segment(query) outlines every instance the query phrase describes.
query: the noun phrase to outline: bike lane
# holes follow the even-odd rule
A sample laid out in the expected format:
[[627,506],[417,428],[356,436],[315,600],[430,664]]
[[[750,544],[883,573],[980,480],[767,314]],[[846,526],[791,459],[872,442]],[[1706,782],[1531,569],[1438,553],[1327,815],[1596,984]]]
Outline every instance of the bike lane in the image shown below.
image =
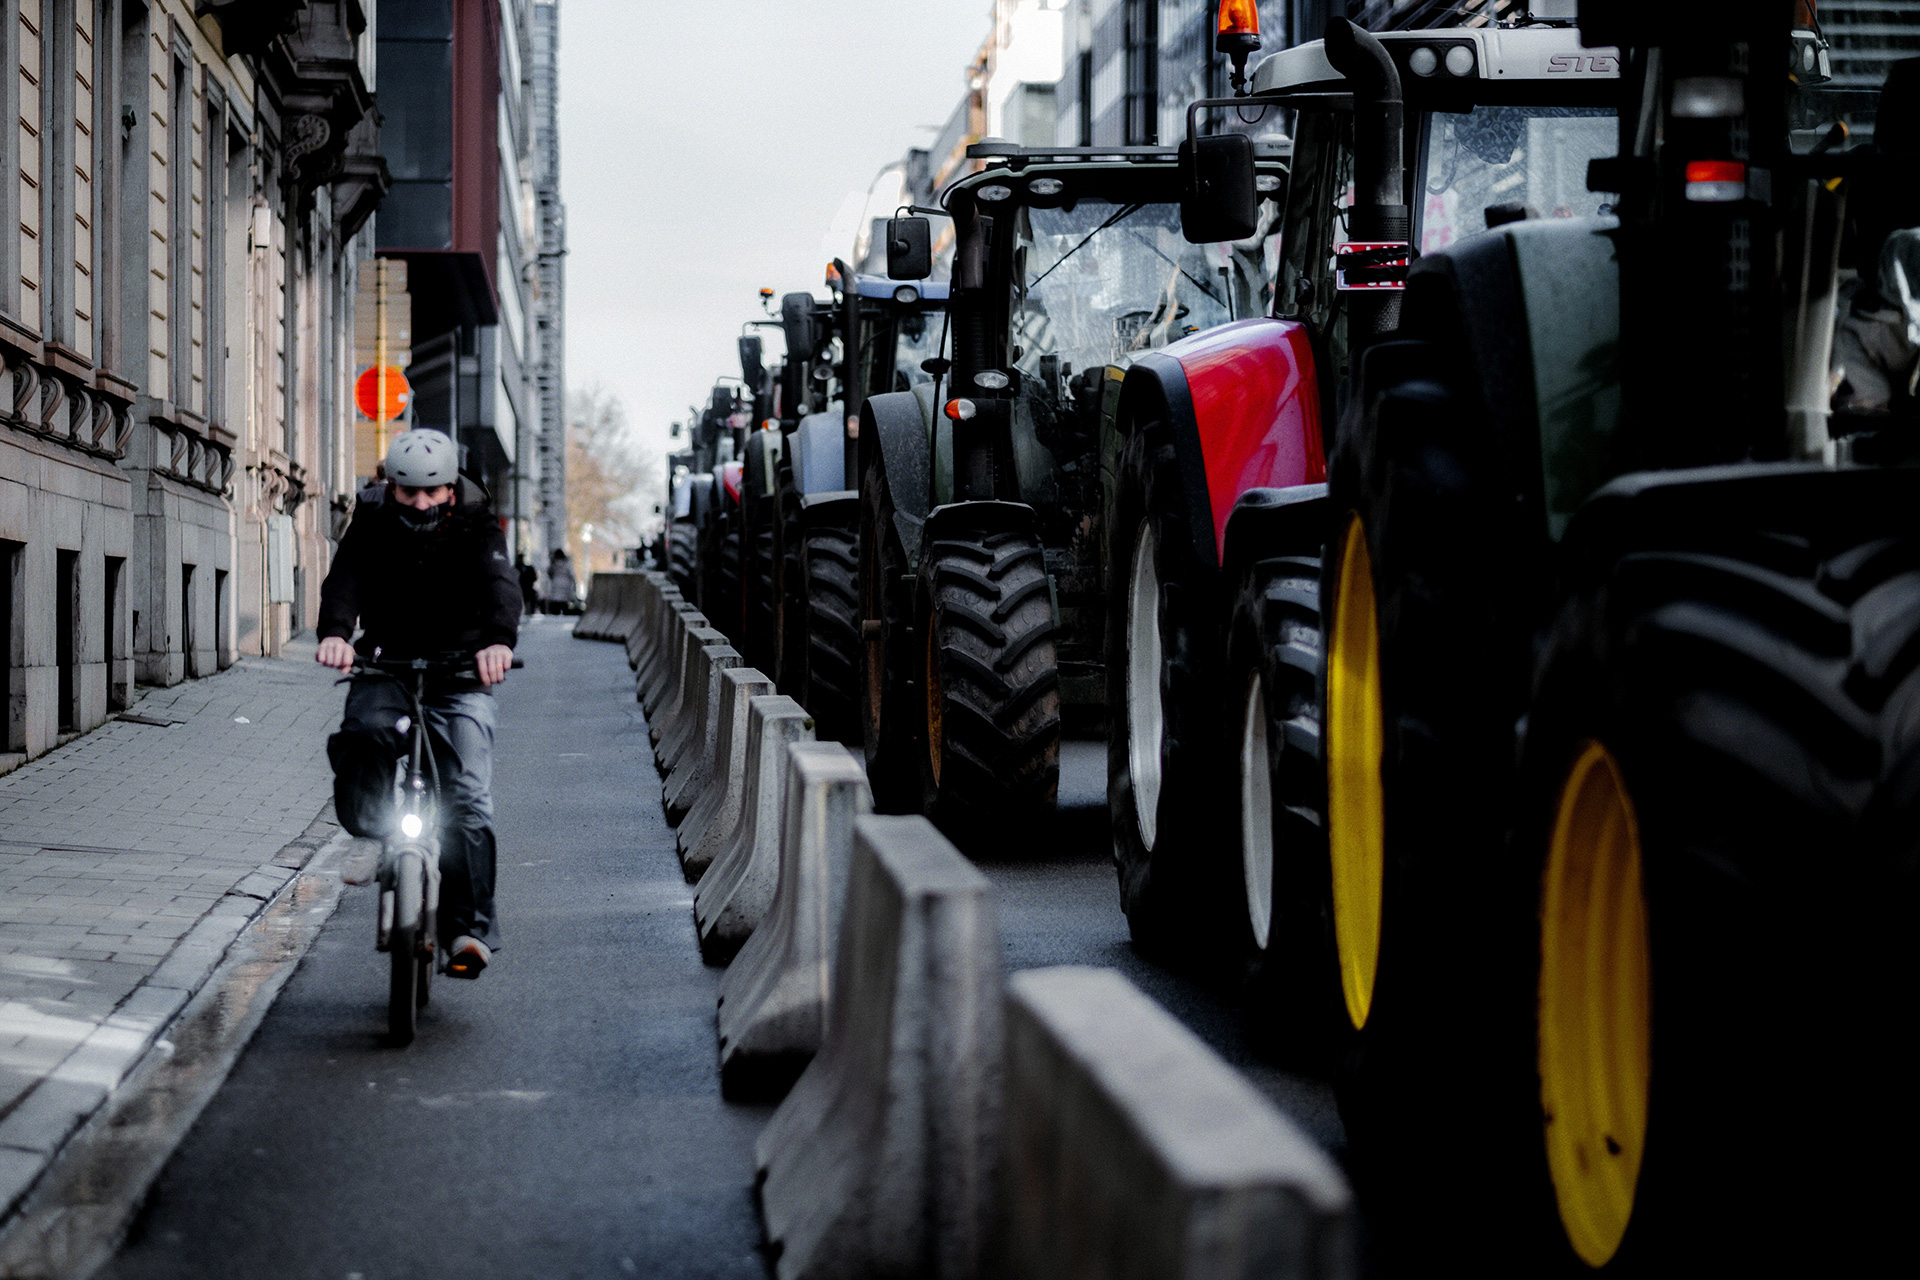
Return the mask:
[[221,1090],[165,1170],[119,1256],[99,1275],[119,1280],[182,1276],[385,1277],[765,1276],[752,1197],[752,1144],[771,1109],[730,1105],[719,1098],[713,1027],[717,973],[699,962],[690,903],[660,811],[645,730],[620,647],[572,640],[555,620],[541,620],[522,633],[526,664],[502,689],[494,777],[504,949],[477,983],[437,979],[415,1043],[403,1051],[383,1046],[386,958],[373,952],[374,890],[350,888]]

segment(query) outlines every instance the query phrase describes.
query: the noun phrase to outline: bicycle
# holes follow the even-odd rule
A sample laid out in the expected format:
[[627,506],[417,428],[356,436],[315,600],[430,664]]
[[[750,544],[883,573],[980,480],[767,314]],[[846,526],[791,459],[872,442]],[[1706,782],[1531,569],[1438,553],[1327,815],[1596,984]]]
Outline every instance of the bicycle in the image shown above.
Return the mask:
[[[390,1040],[399,1048],[410,1044],[415,1036],[418,1011],[429,1004],[431,979],[437,964],[445,965],[437,945],[437,916],[441,878],[439,824],[436,808],[440,781],[426,725],[424,698],[429,680],[476,683],[472,654],[454,653],[427,658],[389,659],[358,657],[340,684],[367,677],[384,677],[399,685],[408,697],[409,711],[396,726],[408,741],[405,760],[395,765],[394,800],[398,813],[382,840],[382,854],[376,878],[380,891],[375,949],[390,956],[388,1027]],[[525,664],[516,657],[510,667],[519,668]]]

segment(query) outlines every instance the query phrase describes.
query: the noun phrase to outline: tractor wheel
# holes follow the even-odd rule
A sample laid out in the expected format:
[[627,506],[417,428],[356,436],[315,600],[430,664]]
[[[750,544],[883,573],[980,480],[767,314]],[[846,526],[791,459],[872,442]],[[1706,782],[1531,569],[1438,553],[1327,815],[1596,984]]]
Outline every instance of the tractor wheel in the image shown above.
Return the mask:
[[852,531],[828,526],[810,529],[801,543],[801,577],[804,584],[804,623],[799,629],[806,645],[799,700],[815,718],[818,739],[858,745],[860,732],[858,685],[861,657],[857,535]]
[[1242,914],[1233,790],[1218,659],[1221,648],[1217,571],[1198,557],[1171,439],[1163,423],[1139,425],[1122,448],[1113,503],[1107,636],[1108,798],[1121,901],[1135,945],[1160,953],[1202,951],[1205,960],[1217,962],[1228,920]]
[[1321,745],[1321,689],[1324,667],[1319,607],[1321,556],[1313,554],[1277,557],[1247,566],[1241,574],[1230,623],[1229,678],[1238,748],[1239,842],[1244,893],[1238,944],[1262,1010],[1265,1036],[1290,1058],[1324,1065],[1344,1023],[1333,937],[1331,890],[1324,825],[1325,779]]
[[866,469],[861,490],[858,579],[860,610],[859,702],[863,752],[875,809],[883,813],[918,813],[920,800],[915,762],[920,751],[918,732],[922,716],[916,704],[914,670],[919,664],[912,625],[912,604],[906,557],[895,523],[894,508],[884,468],[876,458]]
[[743,620],[741,648],[748,664],[761,669],[772,669],[775,659],[777,614],[776,525],[778,514],[769,498],[757,498],[752,507],[752,524],[743,523],[743,545],[748,562],[743,568]]
[[794,483],[790,462],[783,456],[777,471],[777,523],[774,549],[775,597],[778,603],[774,629],[773,666],[768,670],[779,691],[794,697],[812,710],[812,704],[803,697],[808,605],[806,578],[802,565],[803,540],[800,534],[801,503],[799,493]]
[[671,579],[687,599],[695,599],[695,563],[697,534],[691,523],[677,520],[671,527],[668,542],[668,568]]
[[[1502,871],[1518,786],[1518,741],[1526,713],[1541,585],[1551,579],[1529,559],[1546,541],[1514,496],[1526,483],[1510,476],[1473,385],[1437,342],[1406,340],[1374,347],[1330,458],[1329,503],[1334,515],[1324,562],[1320,603],[1326,667],[1323,710],[1328,894],[1338,980],[1340,1064],[1336,1085],[1360,1192],[1396,1220],[1380,1232],[1382,1253],[1418,1248],[1416,1257],[1383,1259],[1383,1267],[1403,1270],[1491,1235],[1521,1247],[1507,1223],[1490,1226],[1485,1205],[1507,1212],[1513,1152],[1526,1144],[1501,1101],[1510,1094],[1516,1028],[1506,1015],[1522,997],[1532,903]],[[1470,1127],[1475,1150],[1463,1153],[1457,1135]],[[1424,1200],[1398,1191],[1414,1185],[1434,1189]],[[1480,1197],[1471,1210],[1453,1192]]]
[[934,543],[927,558],[927,607],[922,620],[922,691],[925,711],[921,776],[922,810],[952,829],[973,829],[986,814],[994,824],[1052,807],[1057,795],[1061,720],[1051,592],[1040,543],[1024,534],[1002,531],[975,537],[948,537]]
[[[1532,1056],[1512,1078],[1533,1087],[1535,1164],[1544,1150],[1544,1231],[1563,1258],[1625,1274],[1667,1274],[1690,1263],[1753,1273],[1861,1268],[1895,1242],[1866,1243],[1911,1204],[1912,1175],[1890,1177],[1874,1153],[1913,1141],[1913,1043],[1885,1015],[1914,1001],[1911,808],[1895,848],[1879,842],[1872,823],[1912,745],[1911,699],[1920,691],[1920,573],[1859,571],[1887,542],[1819,561],[1784,540],[1760,556],[1715,537],[1702,547],[1641,552],[1619,560],[1603,585],[1571,600],[1551,634],[1528,730],[1517,874],[1537,891],[1536,983],[1516,1009],[1532,1034]],[[1774,1174],[1783,1159],[1829,1170],[1815,1182],[1783,1184]],[[1864,1224],[1859,1234],[1793,1229],[1844,1218]]]
[[718,545],[718,566],[716,576],[716,610],[709,610],[709,616],[716,618],[714,624],[736,645],[742,641],[744,616],[742,551],[743,531],[738,507],[727,515]]

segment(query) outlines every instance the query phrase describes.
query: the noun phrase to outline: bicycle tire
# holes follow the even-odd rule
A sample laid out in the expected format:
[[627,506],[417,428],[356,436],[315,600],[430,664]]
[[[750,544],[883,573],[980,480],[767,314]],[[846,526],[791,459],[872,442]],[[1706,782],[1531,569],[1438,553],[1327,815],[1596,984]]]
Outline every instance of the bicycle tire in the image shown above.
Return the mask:
[[396,925],[391,934],[388,1021],[389,1038],[394,1047],[405,1047],[413,1041],[416,1029],[418,974],[419,968],[416,954],[416,927]]

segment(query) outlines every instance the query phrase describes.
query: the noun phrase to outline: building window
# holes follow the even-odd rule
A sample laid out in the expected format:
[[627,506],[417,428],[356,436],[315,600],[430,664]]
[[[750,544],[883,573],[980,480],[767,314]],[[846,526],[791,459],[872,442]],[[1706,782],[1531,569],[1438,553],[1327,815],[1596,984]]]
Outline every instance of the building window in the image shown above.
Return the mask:
[[76,550],[57,549],[55,555],[55,663],[57,671],[57,725],[60,732],[73,732],[80,724],[77,704],[80,627],[79,554]]
[[103,652],[107,663],[107,695],[109,712],[123,710],[130,705],[131,690],[121,674],[126,670],[125,661],[130,655],[128,629],[122,620],[125,609],[125,558],[108,556],[103,558],[103,588],[104,620]]
[[204,348],[206,357],[205,416],[210,424],[225,424],[229,415],[226,401],[227,365],[230,352],[226,334],[226,286],[228,187],[230,176],[226,153],[228,133],[223,102],[216,97],[210,80],[206,114],[206,198]]
[[23,593],[25,568],[25,543],[0,540],[0,735],[0,750],[15,752],[25,750],[24,643]]
[[1158,141],[1158,34],[1159,0],[1123,0],[1123,48],[1125,81],[1123,115],[1124,145],[1155,145]]

